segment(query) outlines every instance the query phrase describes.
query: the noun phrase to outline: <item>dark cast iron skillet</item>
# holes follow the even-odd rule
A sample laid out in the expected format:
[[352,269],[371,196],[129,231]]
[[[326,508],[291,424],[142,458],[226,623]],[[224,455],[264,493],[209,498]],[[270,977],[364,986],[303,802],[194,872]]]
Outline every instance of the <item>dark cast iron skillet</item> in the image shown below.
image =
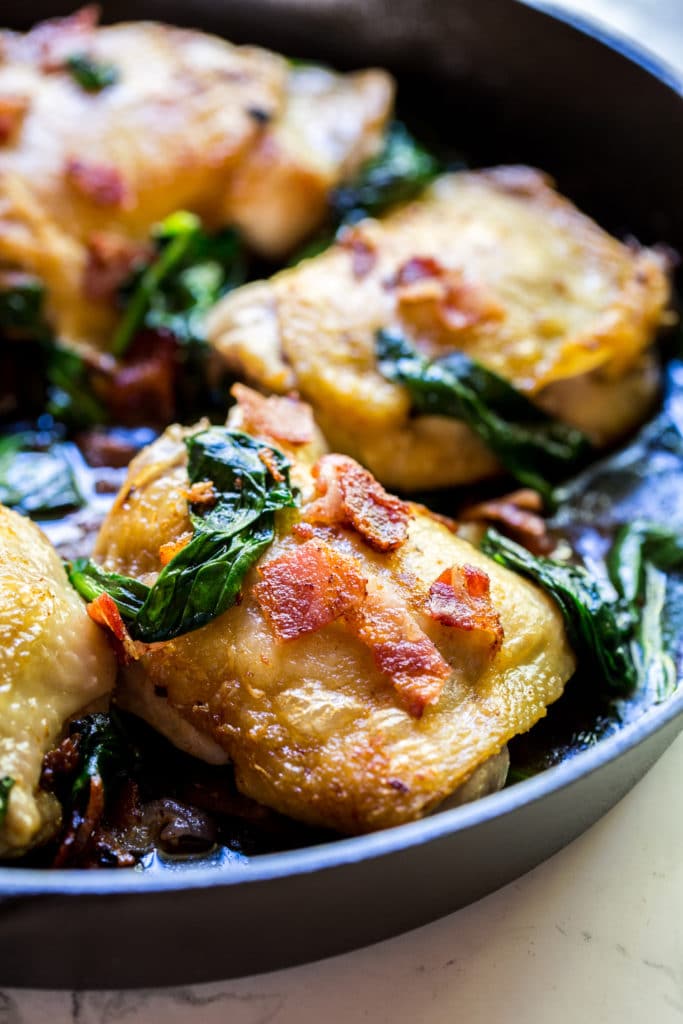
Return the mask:
[[[683,727],[683,687],[665,703],[645,710],[622,728],[547,771],[481,801],[381,833],[252,859],[188,865],[160,872],[0,869],[0,985],[54,988],[163,986],[265,971],[334,954],[381,939],[449,913],[517,877],[565,845],[614,805],[654,763]],[[132,0],[103,4],[105,20],[148,17],[210,30],[235,40],[261,43],[287,53],[347,66],[384,65],[397,72],[417,130],[436,132],[484,164],[514,161],[536,164],[554,174],[563,190],[615,231],[631,231],[646,243],[663,240],[683,251],[683,85],[674,73],[624,41],[532,6],[507,0],[211,0]],[[60,4],[28,0],[6,12],[16,28],[65,11]]]

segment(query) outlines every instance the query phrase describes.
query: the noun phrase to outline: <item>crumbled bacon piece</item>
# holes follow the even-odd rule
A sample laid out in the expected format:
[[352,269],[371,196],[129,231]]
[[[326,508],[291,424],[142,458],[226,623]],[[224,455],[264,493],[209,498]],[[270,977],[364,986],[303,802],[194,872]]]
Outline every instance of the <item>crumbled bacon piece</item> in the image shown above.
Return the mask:
[[541,496],[537,492],[530,489],[523,489],[500,498],[486,501],[470,506],[462,511],[461,518],[465,521],[481,521],[499,524],[505,533],[524,545],[528,550],[537,555],[545,555],[550,553],[556,545],[548,532],[546,520],[538,513],[542,511],[543,503]]
[[292,532],[297,539],[303,541],[312,539],[316,533],[310,524],[303,522],[293,524],[292,528]]
[[365,237],[360,227],[350,227],[345,230],[340,239],[340,245],[350,253],[353,276],[357,280],[361,280],[371,272],[377,262],[377,251],[375,245]]
[[132,458],[149,437],[139,443],[116,428],[108,428],[93,428],[79,433],[76,437],[76,442],[82,454],[89,466],[97,468],[122,468],[127,466]]
[[266,467],[273,479],[277,482],[281,482],[285,480],[285,477],[280,470],[278,466],[272,449],[268,448],[262,448],[257,453],[260,460]]
[[194,482],[190,487],[185,490],[184,494],[189,504],[196,505],[207,508],[213,507],[217,501],[217,495],[213,481],[208,480]]
[[231,393],[237,402],[243,419],[244,429],[255,434],[296,446],[304,445],[312,441],[314,436],[314,425],[311,410],[309,406],[293,397],[263,396],[259,392],[238,383],[231,388]]
[[111,373],[96,377],[93,385],[98,396],[110,412],[112,420],[122,425],[161,423],[166,424],[173,419],[175,411],[175,384],[177,369],[177,344],[171,336],[159,332],[143,331],[135,337],[123,361]]
[[185,532],[180,537],[173,541],[168,542],[160,546],[158,554],[161,565],[165,567],[183,548],[185,548],[192,538],[191,532]]
[[97,5],[88,5],[66,17],[47,20],[37,24],[24,36],[19,45],[21,53],[36,61],[44,72],[51,72],[62,70],[67,58],[75,53],[81,53],[86,50],[99,20],[100,10]]
[[127,205],[129,198],[128,190],[120,170],[116,167],[92,162],[76,157],[68,157],[64,167],[64,174],[67,180],[77,192],[97,206],[122,208]]
[[[466,332],[473,328],[503,319],[505,310],[492,293],[480,282],[468,279],[460,269],[445,267],[434,258],[417,256],[405,262],[389,282],[389,286],[396,288],[399,313],[416,331],[437,335],[436,340],[448,340],[449,335]],[[443,339],[439,338],[440,333],[446,334]]]
[[403,263],[386,283],[387,288],[396,288],[407,287],[425,279],[442,277],[445,269],[441,263],[433,257],[425,256],[416,256]]
[[18,95],[0,95],[0,145],[8,143],[17,133],[28,111],[30,104],[29,96]]
[[360,534],[370,546],[380,551],[389,551],[397,548],[406,540],[410,515],[409,505],[387,492],[371,474],[350,457],[335,455],[325,455],[317,462],[312,471],[316,484],[316,492],[319,497],[306,508],[305,517],[309,522],[318,522],[330,525],[348,524]]
[[105,807],[104,782],[99,774],[90,777],[88,801],[83,815],[77,809],[73,810],[71,820],[52,863],[53,868],[63,868],[76,861],[79,856],[83,853],[102,819]]
[[83,293],[86,298],[97,301],[114,301],[119,289],[136,267],[144,264],[151,254],[151,249],[147,244],[135,242],[118,234],[107,232],[95,232],[90,237],[87,244],[87,260],[83,276]]
[[498,613],[492,603],[490,593],[490,580],[486,572],[476,567],[467,564],[446,569],[430,587],[427,603],[427,613],[442,624],[464,631],[484,634],[490,647],[491,657],[495,654],[502,644],[504,632]]
[[254,588],[255,595],[277,639],[281,641],[292,640],[327,626],[359,605],[365,596],[367,582],[354,560],[341,555],[328,545],[314,541],[307,542],[258,568],[262,579]]
[[118,659],[123,664],[127,664],[131,661],[138,660],[146,648],[144,644],[134,641],[130,636],[116,604],[112,597],[106,593],[102,593],[86,607],[87,613],[94,622],[108,630],[113,640]]
[[365,602],[347,618],[349,626],[362,642],[370,648],[377,668],[389,677],[411,717],[420,718],[428,706],[436,703],[452,670],[433,643],[399,600],[385,590],[374,580]]

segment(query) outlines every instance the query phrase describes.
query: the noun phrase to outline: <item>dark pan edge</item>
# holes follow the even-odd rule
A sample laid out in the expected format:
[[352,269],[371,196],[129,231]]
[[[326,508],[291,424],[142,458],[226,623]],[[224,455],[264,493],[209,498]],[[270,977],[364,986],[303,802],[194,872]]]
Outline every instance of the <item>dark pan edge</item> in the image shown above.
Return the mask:
[[683,97],[683,75],[665,60],[640,43],[615,29],[608,27],[600,20],[580,13],[575,13],[544,0],[516,0],[514,1],[566,24],[581,33],[591,37],[638,66],[667,86],[679,96]]
[[43,894],[88,894],[110,895],[220,886],[256,882],[329,869],[419,846],[446,835],[455,834],[513,812],[521,806],[530,805],[553,793],[569,787],[640,744],[670,723],[676,722],[678,732],[683,731],[683,685],[667,702],[644,713],[642,718],[586,750],[532,778],[475,802],[410,823],[360,837],[342,838],[315,847],[260,856],[248,863],[227,868],[199,867],[190,871],[146,875],[142,872],[116,869],[47,871],[43,869],[0,868],[0,896],[35,896]]

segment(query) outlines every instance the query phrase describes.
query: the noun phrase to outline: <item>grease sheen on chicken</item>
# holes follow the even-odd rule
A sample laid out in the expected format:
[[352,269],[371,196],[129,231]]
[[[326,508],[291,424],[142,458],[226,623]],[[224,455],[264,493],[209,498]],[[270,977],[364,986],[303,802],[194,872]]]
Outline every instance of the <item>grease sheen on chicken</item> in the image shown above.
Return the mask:
[[[43,23],[25,35],[0,32],[0,265],[38,275],[47,287],[49,316],[63,341],[106,347],[116,320],[113,287],[107,295],[91,270],[103,261],[109,283],[115,269],[133,263],[154,224],[181,207],[198,213],[209,230],[236,223],[249,244],[267,256],[278,257],[300,242],[324,215],[328,191],[378,149],[393,99],[392,77],[379,69],[342,75],[321,69],[294,68],[281,56],[256,47],[238,46],[207,34],[149,22],[126,23],[97,28],[95,9],[86,8],[69,18]],[[68,58],[82,56],[115,70],[116,80],[98,92],[86,91],[68,71]]]
[[[501,786],[505,778],[504,747],[511,737],[530,728],[561,693],[575,666],[557,607],[539,589],[499,567],[425,511],[386,494],[370,475],[348,457],[327,455],[317,434],[307,443],[288,443],[287,399],[266,399],[238,386],[239,405],[229,423],[285,450],[292,461],[292,481],[302,492],[302,508],[278,513],[276,541],[244,579],[239,602],[205,627],[168,642],[154,645],[123,670],[118,702],[146,718],[181,747],[211,762],[233,760],[238,787],[249,796],[296,819],[350,833],[364,832],[421,817],[460,789],[463,800]],[[160,548],[184,537],[188,532],[186,455],[182,437],[196,428],[173,427],[132,461],[127,480],[98,538],[94,557],[107,568],[152,582],[161,568]]]
[[329,250],[269,279],[244,286],[220,301],[208,318],[209,337],[231,368],[262,389],[281,393],[295,388],[312,405],[317,419],[333,447],[360,460],[386,485],[407,490],[469,483],[497,472],[496,458],[464,423],[438,416],[412,415],[407,391],[378,373],[374,339],[379,328],[397,328],[433,359],[459,349],[501,375],[553,415],[585,431],[597,446],[614,441],[645,417],[657,391],[658,372],[651,349],[658,327],[666,321],[669,292],[665,258],[656,251],[627,246],[608,235],[555,191],[541,173],[521,166],[441,176],[419,199],[379,220],[367,219],[349,228]]

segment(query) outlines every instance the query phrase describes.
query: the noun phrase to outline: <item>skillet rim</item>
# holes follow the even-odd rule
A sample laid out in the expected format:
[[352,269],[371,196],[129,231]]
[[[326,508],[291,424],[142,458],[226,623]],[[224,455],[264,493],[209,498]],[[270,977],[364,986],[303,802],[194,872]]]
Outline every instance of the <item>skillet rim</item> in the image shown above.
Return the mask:
[[[651,706],[639,719],[569,759],[511,787],[458,807],[409,823],[362,836],[339,838],[319,845],[257,856],[244,863],[193,866],[191,860],[184,863],[181,870],[149,873],[139,869],[102,868],[95,871],[88,869],[55,869],[0,866],[0,903],[12,898],[71,895],[114,896],[182,890],[226,888],[241,884],[251,884],[324,871],[405,851],[514,813],[519,807],[532,805],[555,793],[568,788],[638,746],[678,718],[678,729],[683,732],[683,681],[663,704]],[[518,4],[564,24],[633,63],[668,88],[683,101],[683,74],[644,46],[598,19],[564,9],[547,0],[514,0]]]

